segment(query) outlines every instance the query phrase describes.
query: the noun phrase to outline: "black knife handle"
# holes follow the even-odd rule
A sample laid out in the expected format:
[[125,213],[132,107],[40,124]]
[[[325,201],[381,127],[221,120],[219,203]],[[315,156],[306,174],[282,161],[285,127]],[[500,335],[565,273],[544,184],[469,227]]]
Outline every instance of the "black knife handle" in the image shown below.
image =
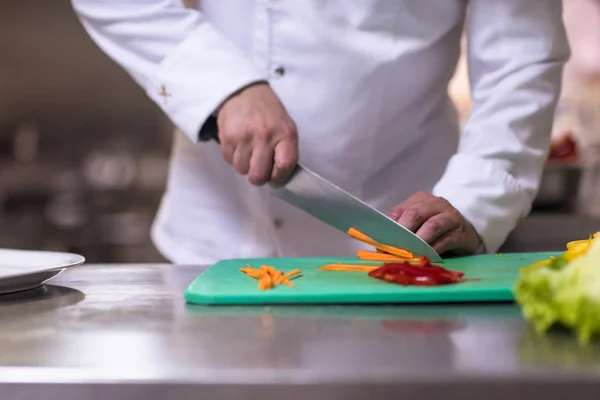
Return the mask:
[[199,140],[206,142],[211,140],[215,140],[218,144],[220,142],[218,134],[218,129],[217,118],[214,116],[210,116],[205,122],[201,129],[199,133]]

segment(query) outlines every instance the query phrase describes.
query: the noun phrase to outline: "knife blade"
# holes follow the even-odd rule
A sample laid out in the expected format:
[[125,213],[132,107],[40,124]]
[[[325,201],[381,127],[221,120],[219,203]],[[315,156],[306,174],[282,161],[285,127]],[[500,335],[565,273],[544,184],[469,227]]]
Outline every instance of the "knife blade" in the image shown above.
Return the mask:
[[[412,232],[374,208],[308,169],[298,164],[291,176],[284,186],[277,188],[271,188],[272,194],[286,202],[300,209],[331,226],[345,233],[352,227],[380,243],[408,250],[418,256],[426,256],[433,262],[442,262],[440,255],[428,244]],[[201,141],[215,140],[219,143],[217,122],[215,117],[210,117],[203,126],[199,136]]]

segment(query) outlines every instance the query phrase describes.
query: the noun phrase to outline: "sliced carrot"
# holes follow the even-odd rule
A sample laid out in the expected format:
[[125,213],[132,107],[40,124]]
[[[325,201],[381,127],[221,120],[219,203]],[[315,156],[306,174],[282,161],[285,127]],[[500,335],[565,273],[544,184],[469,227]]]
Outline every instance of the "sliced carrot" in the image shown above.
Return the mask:
[[385,252],[386,253],[395,255],[400,257],[413,258],[414,254],[406,250],[402,249],[392,246],[381,244],[379,244],[375,247]]
[[380,267],[380,266],[355,265],[351,264],[328,264],[317,268],[319,270],[329,271],[352,272],[369,272],[376,269]]
[[276,270],[271,266],[267,266],[267,272],[272,276],[274,276],[276,274]]
[[373,240],[373,239],[357,230],[357,229],[352,227],[348,230],[348,234],[355,239],[356,239],[372,246],[379,250],[383,251],[385,253],[392,254],[401,257],[409,258],[413,258],[414,254],[406,250],[402,249],[392,246],[379,243]]
[[357,256],[362,260],[385,261],[407,261],[414,257],[401,257],[386,253],[374,251],[362,250],[357,251]]
[[289,279],[291,277],[295,275],[297,275],[301,273],[301,270],[297,269],[295,269],[283,275],[283,276],[285,279]]
[[272,277],[268,274],[264,274],[259,280],[258,284],[259,290],[267,290],[272,288],[273,286]]
[[259,270],[252,269],[250,270],[241,271],[247,274],[249,276],[256,279],[260,279],[261,277],[265,275],[265,273],[264,272]]
[[356,228],[352,227],[350,227],[347,233],[353,238],[357,240],[361,241],[372,246],[377,247],[378,243],[368,236],[359,231]]
[[290,288],[294,288],[294,283],[290,281],[287,278],[282,280],[281,284],[284,284],[290,287]]
[[247,267],[238,269],[242,272],[258,280],[258,286],[259,290],[269,290],[280,284],[285,284],[293,288],[294,284],[288,280],[289,277],[300,274],[302,270],[296,269],[284,275],[281,270],[277,270],[271,266],[262,265],[259,270],[247,265]]

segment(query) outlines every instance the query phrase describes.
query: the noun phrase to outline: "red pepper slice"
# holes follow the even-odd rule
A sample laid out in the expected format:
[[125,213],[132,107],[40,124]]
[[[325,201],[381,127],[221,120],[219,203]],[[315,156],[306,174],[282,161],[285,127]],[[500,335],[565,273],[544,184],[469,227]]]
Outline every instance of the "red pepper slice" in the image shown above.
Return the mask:
[[429,260],[425,258],[418,265],[414,265],[407,262],[401,263],[388,263],[379,268],[369,272],[368,276],[378,279],[384,280],[391,283],[406,285],[431,286],[448,284],[460,282],[463,280],[464,273],[457,271],[448,270],[440,266],[430,264]]
[[410,277],[403,274],[397,274],[395,277],[395,282],[402,285],[406,286],[414,283],[414,279]]
[[426,267],[421,267],[407,263],[405,264],[396,264],[392,266],[388,266],[385,272],[392,273],[403,273],[410,276],[416,277],[421,276],[425,276],[433,278],[433,279],[445,282],[454,282],[461,279],[457,276],[448,271],[442,268],[437,269]]

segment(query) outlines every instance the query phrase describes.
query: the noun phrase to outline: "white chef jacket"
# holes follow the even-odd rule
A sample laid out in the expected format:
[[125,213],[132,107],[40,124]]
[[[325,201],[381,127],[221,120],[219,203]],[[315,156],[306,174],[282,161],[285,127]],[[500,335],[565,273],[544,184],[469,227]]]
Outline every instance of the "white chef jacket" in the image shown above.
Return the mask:
[[[385,213],[419,189],[446,198],[473,224],[489,252],[496,251],[521,218],[528,214],[538,187],[548,146],[563,64],[570,55],[561,17],[561,0],[206,0],[187,9],[177,0],[72,0],[79,18],[95,42],[137,81],[179,128],[175,138],[168,184],[152,233],[157,248],[174,263],[211,263],[224,258],[280,256],[348,256],[361,246],[338,231],[271,196],[267,187],[256,188],[224,162],[217,143],[198,143],[198,132],[205,121],[230,94],[255,81],[268,80],[298,126],[301,163]],[[459,139],[457,116],[446,90],[459,57],[462,28],[466,27],[473,112]]]

